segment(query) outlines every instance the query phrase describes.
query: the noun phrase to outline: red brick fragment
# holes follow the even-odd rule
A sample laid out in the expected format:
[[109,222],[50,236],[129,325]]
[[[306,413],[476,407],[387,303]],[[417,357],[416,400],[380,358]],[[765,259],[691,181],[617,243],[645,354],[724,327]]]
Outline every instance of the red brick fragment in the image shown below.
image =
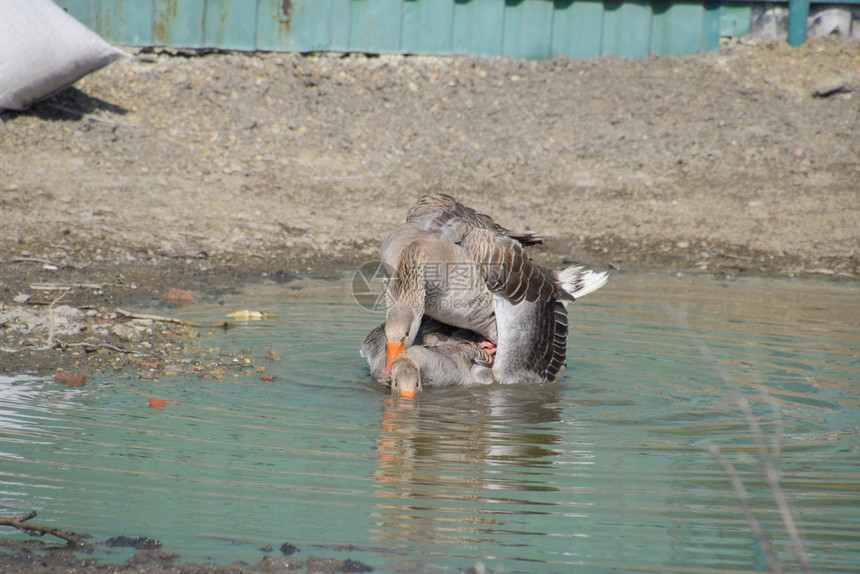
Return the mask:
[[176,288],[172,288],[164,294],[164,298],[171,302],[176,303],[184,303],[193,300],[193,294],[188,291]]
[[62,371],[54,374],[54,382],[67,385],[73,387],[81,387],[85,386],[86,378],[82,373]]

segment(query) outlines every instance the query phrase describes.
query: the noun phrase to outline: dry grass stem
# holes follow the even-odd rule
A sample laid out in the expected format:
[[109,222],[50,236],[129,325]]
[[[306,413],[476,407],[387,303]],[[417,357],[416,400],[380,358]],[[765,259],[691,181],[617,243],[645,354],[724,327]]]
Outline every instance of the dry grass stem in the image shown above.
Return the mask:
[[38,515],[36,511],[32,511],[26,515],[19,518],[4,518],[0,517],[0,525],[10,526],[27,533],[32,536],[41,536],[48,534],[66,540],[69,546],[79,546],[84,544],[81,538],[73,533],[68,532],[52,527],[29,524],[24,523]]

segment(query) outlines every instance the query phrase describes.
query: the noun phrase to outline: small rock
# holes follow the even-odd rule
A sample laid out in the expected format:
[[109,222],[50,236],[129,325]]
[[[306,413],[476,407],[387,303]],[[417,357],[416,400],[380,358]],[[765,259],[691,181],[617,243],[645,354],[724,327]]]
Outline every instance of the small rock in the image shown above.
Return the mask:
[[28,294],[21,293],[16,296],[12,299],[16,303],[25,303],[30,300],[31,296]]
[[165,569],[181,557],[175,552],[155,549],[143,549],[138,552],[127,560],[127,564],[135,568],[143,566],[155,566],[156,569],[161,570]]
[[109,539],[104,543],[110,547],[131,547],[140,550],[146,549],[151,550],[162,548],[162,542],[156,539],[151,539],[147,537],[137,537],[117,536]]
[[293,545],[285,541],[280,547],[281,553],[288,556],[300,551],[300,549]]
[[352,573],[360,573],[371,572],[374,570],[373,567],[367,565],[359,561],[349,559],[345,560],[341,569],[343,572]]
[[85,317],[85,313],[81,310],[75,307],[70,306],[66,305],[61,305],[54,308],[52,312],[54,316],[60,317],[68,319],[79,320]]
[[812,90],[812,95],[815,97],[826,97],[844,91],[847,87],[845,79],[838,77],[827,77],[816,82]]
[[342,572],[345,563],[341,560],[333,558],[325,558],[314,556],[309,556],[307,560],[307,570],[310,572],[322,572],[327,573]]
[[129,342],[137,342],[141,341],[142,337],[141,333],[133,327],[122,323],[117,323],[112,326],[110,330],[111,333],[122,340]]
[[278,283],[286,283],[294,281],[299,278],[299,276],[284,270],[278,270],[271,273],[271,278]]
[[298,569],[298,565],[292,564],[285,561],[274,558],[271,556],[264,556],[261,561],[252,567],[250,571],[275,574],[294,571]]

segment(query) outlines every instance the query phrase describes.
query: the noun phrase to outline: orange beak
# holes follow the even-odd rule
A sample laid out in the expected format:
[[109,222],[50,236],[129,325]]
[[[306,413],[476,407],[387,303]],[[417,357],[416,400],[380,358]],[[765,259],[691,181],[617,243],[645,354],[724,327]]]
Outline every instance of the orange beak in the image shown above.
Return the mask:
[[398,355],[404,351],[404,347],[402,343],[396,342],[387,342],[386,347],[387,345],[387,363],[385,372],[387,375],[390,370],[392,364]]
[[413,389],[408,390],[402,389],[404,390],[400,390],[400,396],[404,398],[414,399],[415,395],[415,390]]

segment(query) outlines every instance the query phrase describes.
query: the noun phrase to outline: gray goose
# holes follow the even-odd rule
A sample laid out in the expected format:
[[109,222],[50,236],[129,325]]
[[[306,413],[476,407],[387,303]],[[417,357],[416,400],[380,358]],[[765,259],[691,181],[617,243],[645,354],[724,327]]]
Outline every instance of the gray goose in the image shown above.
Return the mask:
[[479,384],[490,384],[495,381],[492,368],[493,358],[475,342],[446,344],[437,346],[413,346],[408,348],[395,359],[390,368],[391,386],[391,394],[398,394],[402,397],[411,398],[424,387],[440,387]]
[[[360,355],[367,361],[372,377],[383,384],[388,384],[389,378],[386,363],[386,340],[384,330],[384,323],[371,330],[365,338],[360,349]],[[454,336],[455,329],[449,326],[425,316],[421,322],[416,336],[415,345],[436,345],[451,341],[456,342],[462,342],[467,341],[465,332],[459,332]],[[477,335],[468,340],[477,341]]]
[[386,365],[384,324],[372,330],[364,340],[360,353],[368,363],[373,377],[391,386],[391,393],[410,398],[425,387],[458,386],[476,384],[491,384],[494,379],[492,369],[493,357],[482,349],[475,334],[464,330],[456,330],[426,317],[420,327],[416,345],[409,347],[395,359],[388,370]]
[[511,232],[495,223],[491,218],[464,206],[447,195],[423,196],[407,213],[407,221],[393,230],[383,241],[380,258],[390,271],[386,292],[388,306],[385,327],[388,368],[403,350],[413,345],[423,314],[453,326],[475,331],[488,341],[487,348],[497,347],[493,374],[500,383],[554,381],[565,364],[568,326],[565,305],[601,287],[607,280],[607,274],[576,265],[559,272],[541,267],[530,260],[522,246],[541,241],[535,234]]

